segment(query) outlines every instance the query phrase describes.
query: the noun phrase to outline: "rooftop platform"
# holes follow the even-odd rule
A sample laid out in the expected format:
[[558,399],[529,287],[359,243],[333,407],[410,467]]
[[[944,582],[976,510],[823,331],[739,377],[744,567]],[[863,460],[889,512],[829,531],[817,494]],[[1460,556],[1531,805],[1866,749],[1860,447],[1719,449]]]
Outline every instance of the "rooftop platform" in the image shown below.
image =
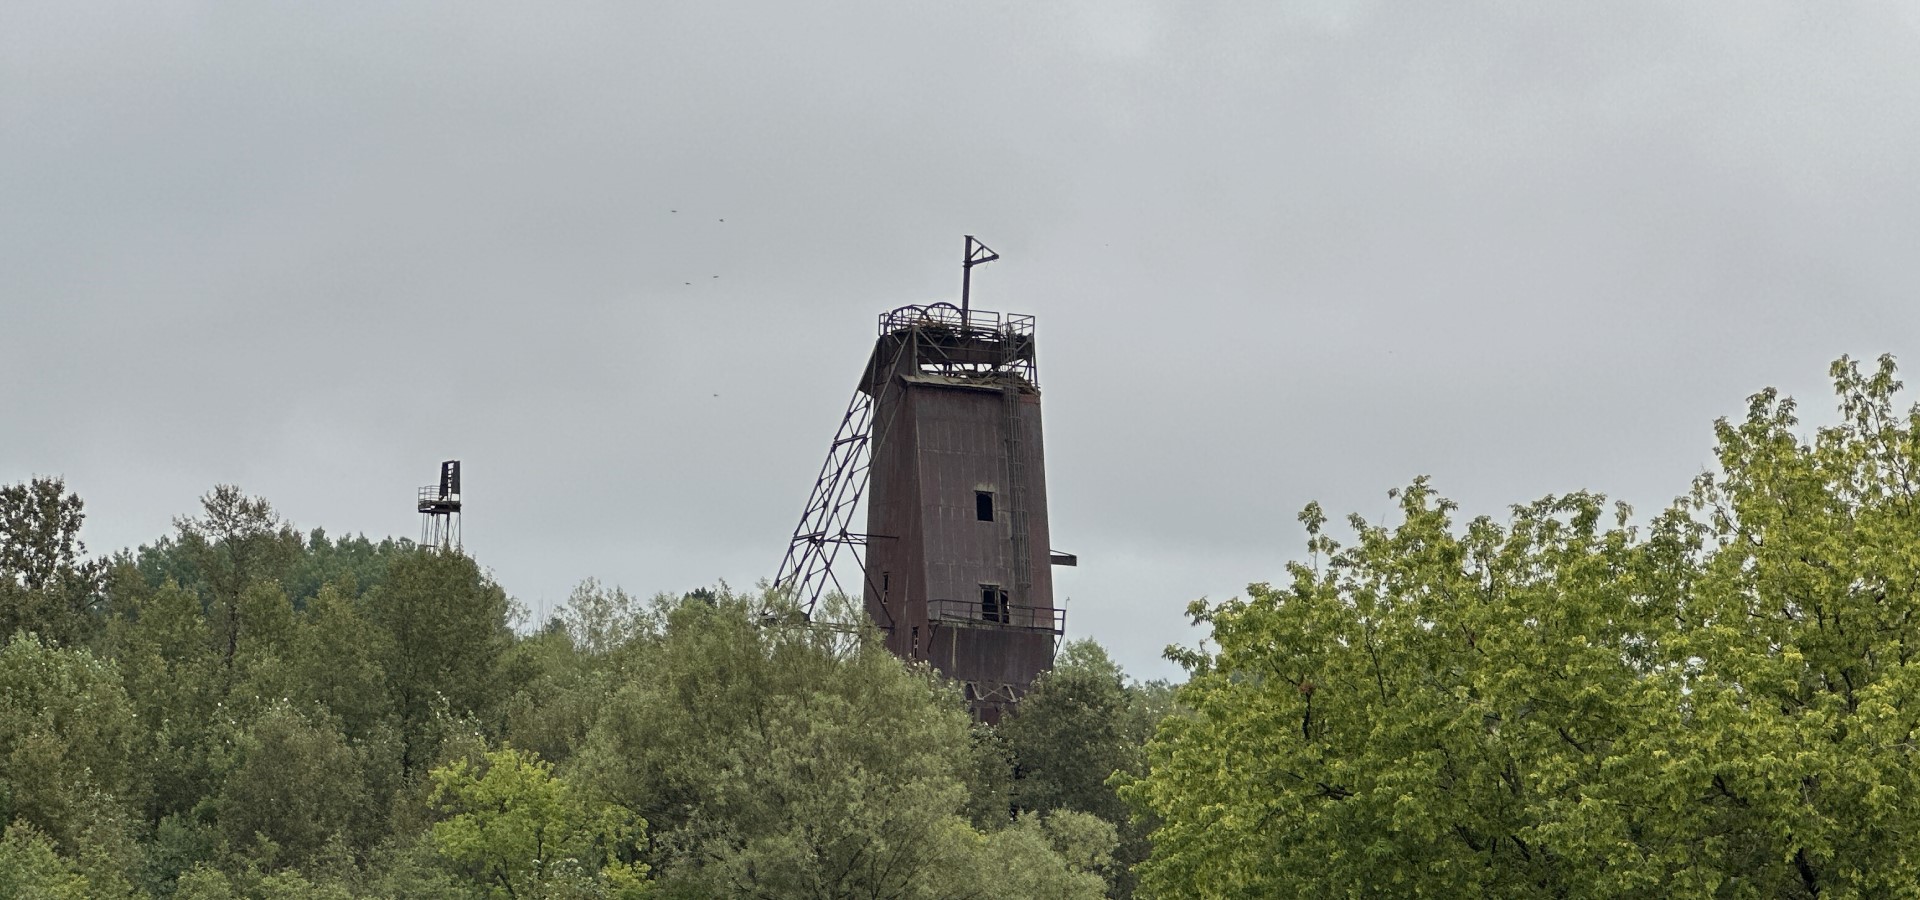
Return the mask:
[[1037,389],[1034,316],[973,309],[967,312],[949,303],[903,306],[879,315],[878,338],[861,388],[870,392],[879,380],[896,371],[905,376],[936,376],[958,382],[1016,382],[1027,388]]

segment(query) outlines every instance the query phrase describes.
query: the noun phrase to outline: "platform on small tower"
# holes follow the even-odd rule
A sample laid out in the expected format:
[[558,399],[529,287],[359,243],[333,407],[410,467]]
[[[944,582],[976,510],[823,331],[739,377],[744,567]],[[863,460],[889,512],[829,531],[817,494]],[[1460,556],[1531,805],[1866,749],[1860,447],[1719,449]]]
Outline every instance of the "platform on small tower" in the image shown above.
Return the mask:
[[459,495],[445,493],[440,485],[431,485],[419,488],[417,508],[421,514],[448,514],[460,512],[462,504]]

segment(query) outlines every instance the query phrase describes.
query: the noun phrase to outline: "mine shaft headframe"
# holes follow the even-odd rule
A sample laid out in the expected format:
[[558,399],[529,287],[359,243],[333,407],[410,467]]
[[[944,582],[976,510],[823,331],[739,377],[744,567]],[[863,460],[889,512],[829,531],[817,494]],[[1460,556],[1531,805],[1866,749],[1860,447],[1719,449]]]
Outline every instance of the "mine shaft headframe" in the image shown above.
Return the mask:
[[961,311],[963,328],[970,322],[970,281],[971,271],[974,266],[994,261],[1001,257],[972,235],[964,235],[965,247],[963,255],[963,284],[961,300]]
[[[867,483],[872,441],[888,432],[889,420],[874,421],[878,399],[905,358],[955,376],[976,375],[983,369],[1015,371],[1033,386],[1033,317],[982,311],[991,324],[975,335],[970,323],[970,275],[972,267],[1001,258],[971,234],[965,236],[961,306],[957,311],[950,303],[905,306],[880,315],[879,345],[851,399],[775,578],[775,588],[787,591],[808,619],[821,597],[830,590],[846,592],[836,570],[844,548],[866,578],[862,551],[870,540],[891,538],[863,534],[855,529]],[[965,346],[936,346],[940,341],[923,340],[922,329],[941,332],[949,344],[956,335]],[[921,361],[915,352],[921,343],[928,343],[930,360]],[[889,343],[884,339],[897,333],[907,337]],[[874,586],[852,581],[863,589]]]

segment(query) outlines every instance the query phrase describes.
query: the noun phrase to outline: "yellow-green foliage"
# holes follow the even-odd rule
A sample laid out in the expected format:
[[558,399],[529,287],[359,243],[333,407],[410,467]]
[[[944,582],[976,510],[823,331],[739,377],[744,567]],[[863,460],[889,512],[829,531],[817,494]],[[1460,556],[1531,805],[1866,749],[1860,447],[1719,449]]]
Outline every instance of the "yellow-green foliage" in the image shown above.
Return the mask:
[[435,847],[473,881],[488,888],[491,896],[520,898],[545,896],[558,885],[586,883],[606,886],[605,896],[636,899],[646,891],[646,866],[622,860],[636,853],[645,831],[645,822],[621,807],[584,798],[533,754],[511,748],[486,753],[479,763],[460,758],[432,772],[432,802],[445,816],[432,830]]
[[17,900],[88,900],[93,896],[88,880],[71,861],[60,856],[48,838],[24,823],[17,823],[7,827],[0,839],[0,896]]
[[0,651],[0,818],[0,824],[18,820],[32,825],[65,851],[73,851],[95,822],[123,804],[134,778],[129,754],[135,736],[133,711],[114,664],[85,650],[48,646],[33,634],[17,633]]
[[1389,527],[1353,520],[1357,543],[1335,544],[1316,506],[1303,513],[1314,559],[1291,567],[1288,585],[1253,584],[1246,599],[1192,608],[1212,628],[1217,650],[1186,655],[1195,675],[1150,748],[1151,773],[1127,789],[1131,799],[1163,818],[1144,880],[1162,896],[1786,897],[1915,896],[1920,879],[1920,495],[1920,414],[1896,412],[1891,361],[1866,374],[1845,359],[1834,367],[1841,421],[1802,441],[1791,402],[1768,392],[1755,396],[1745,422],[1718,424],[1720,469],[1646,525],[1583,492],[1515,508],[1508,521],[1454,522],[1453,507],[1418,480],[1400,495],[1400,524]]

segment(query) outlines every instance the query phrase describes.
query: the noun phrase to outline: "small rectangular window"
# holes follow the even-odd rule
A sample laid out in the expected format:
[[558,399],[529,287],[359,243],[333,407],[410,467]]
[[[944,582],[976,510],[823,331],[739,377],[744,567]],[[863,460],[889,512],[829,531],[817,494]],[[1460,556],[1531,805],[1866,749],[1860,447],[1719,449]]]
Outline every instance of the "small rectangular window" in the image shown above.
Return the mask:
[[981,618],[985,621],[1005,624],[1010,622],[1010,611],[1006,591],[996,585],[981,585]]
[[992,491],[976,491],[976,516],[978,521],[994,521],[994,497]]

